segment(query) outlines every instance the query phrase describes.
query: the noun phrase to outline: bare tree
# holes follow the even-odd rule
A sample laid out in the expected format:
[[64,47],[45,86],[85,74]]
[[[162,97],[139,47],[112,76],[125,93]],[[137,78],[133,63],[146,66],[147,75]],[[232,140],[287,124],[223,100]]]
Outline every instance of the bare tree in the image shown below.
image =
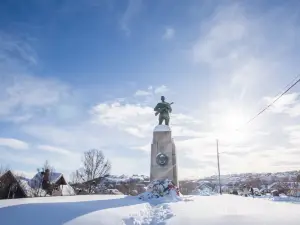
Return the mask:
[[43,170],[50,169],[51,169],[51,168],[50,164],[48,160],[47,159],[44,163],[43,167],[42,168]]
[[48,169],[52,174],[55,170],[55,169],[50,163],[47,159],[44,163],[43,168],[42,166],[42,171],[46,171]]
[[91,193],[92,187],[95,183],[96,182],[89,182],[98,178],[100,179],[108,175],[111,169],[111,163],[105,157],[102,151],[97,149],[94,149],[84,152],[84,156],[82,160],[83,166],[83,167],[75,171],[72,175],[73,176],[72,181],[77,183],[82,182],[89,183],[88,186],[88,192]]
[[77,171],[71,173],[70,176],[70,181],[69,183],[73,185],[76,184],[82,183],[84,180],[82,178],[80,173],[79,172],[80,168],[79,170],[75,170]]

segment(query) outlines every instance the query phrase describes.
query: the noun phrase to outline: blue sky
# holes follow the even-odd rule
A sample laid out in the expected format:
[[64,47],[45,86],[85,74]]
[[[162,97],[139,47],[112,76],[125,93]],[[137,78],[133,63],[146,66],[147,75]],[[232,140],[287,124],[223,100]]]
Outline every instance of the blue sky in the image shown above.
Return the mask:
[[42,1],[33,0],[24,2],[16,1],[1,1],[0,9],[0,164],[9,165],[12,169],[31,175],[47,159],[58,170],[68,174],[79,167],[82,153],[91,148],[101,149],[111,161],[113,174],[149,174],[149,154],[153,128],[157,122],[152,110],[161,95],[165,95],[168,101],[175,101],[171,123],[178,151],[179,173],[180,178],[216,174],[215,139],[219,138],[222,151],[221,164],[223,173],[271,171],[296,169],[300,162],[298,147],[300,135],[299,118],[300,114],[299,87],[295,88],[266,113],[238,132],[233,131],[267,104],[299,73],[299,44],[300,5],[299,1],[175,1],[168,0],[160,1],[132,0],[124,1],[108,0]]

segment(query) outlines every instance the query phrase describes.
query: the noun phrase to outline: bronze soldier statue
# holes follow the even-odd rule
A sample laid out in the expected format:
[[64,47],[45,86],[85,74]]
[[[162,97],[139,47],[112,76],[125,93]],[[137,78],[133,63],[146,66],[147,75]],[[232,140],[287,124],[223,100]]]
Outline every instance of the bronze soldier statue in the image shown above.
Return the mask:
[[154,111],[156,111],[155,115],[156,117],[159,113],[159,125],[161,125],[163,121],[165,121],[165,125],[169,125],[170,118],[169,113],[173,112],[172,111],[171,104],[172,106],[173,102],[171,103],[165,102],[165,97],[163,96],[161,96],[161,101],[163,101],[159,103],[155,106]]

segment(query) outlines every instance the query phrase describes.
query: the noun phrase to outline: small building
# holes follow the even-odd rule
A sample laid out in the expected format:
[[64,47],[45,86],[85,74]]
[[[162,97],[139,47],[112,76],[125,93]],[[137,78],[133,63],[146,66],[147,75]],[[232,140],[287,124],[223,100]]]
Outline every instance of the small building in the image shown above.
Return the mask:
[[[68,184],[63,174],[62,173],[54,172],[50,172],[49,177],[49,181],[52,190],[51,195],[56,196],[61,196],[74,195],[76,194],[74,189]],[[37,189],[42,188],[43,174],[40,172],[38,172],[30,181],[30,186],[35,189]]]
[[180,193],[185,194],[183,195],[191,194],[199,185],[198,181],[180,181],[179,183],[179,187]]
[[9,170],[0,177],[0,199],[4,199],[19,198],[33,197],[33,193],[32,189],[29,185],[28,183],[28,179],[25,178],[20,176],[15,175],[11,170]]

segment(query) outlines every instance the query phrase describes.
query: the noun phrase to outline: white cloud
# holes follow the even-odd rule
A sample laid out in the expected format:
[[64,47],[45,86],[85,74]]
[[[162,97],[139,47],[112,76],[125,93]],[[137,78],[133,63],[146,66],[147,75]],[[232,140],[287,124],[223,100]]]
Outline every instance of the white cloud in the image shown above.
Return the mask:
[[293,107],[288,110],[287,111],[288,114],[292,117],[299,117],[300,115],[300,103],[297,104],[293,106],[295,107]]
[[0,146],[8,147],[13,149],[22,150],[26,150],[30,147],[29,146],[26,142],[19,140],[11,138],[0,138]]
[[67,95],[68,91],[67,87],[59,82],[49,79],[43,79],[31,76],[15,76],[5,77],[0,75],[1,79],[6,80],[6,82],[0,84],[0,116],[5,119],[17,121],[22,121],[30,119],[32,116],[29,111],[33,112],[37,109],[43,110],[47,110],[47,108],[56,104]]
[[[120,127],[123,129],[117,129],[116,126],[108,127],[99,123],[93,124],[88,121],[91,118],[87,118],[79,123],[74,123],[72,126],[47,124],[25,125],[21,128],[26,134],[39,140],[39,142],[43,142],[47,143],[46,148],[43,146],[44,151],[38,151],[38,148],[34,151],[39,153],[38,157],[42,163],[47,158],[55,168],[61,172],[68,174],[81,166],[81,157],[84,151],[92,149],[98,149],[103,151],[105,155],[112,163],[112,174],[134,173],[134,170],[125,170],[122,165],[126,164],[133,159],[135,160],[139,157],[139,153],[135,154],[131,146],[143,144],[144,140],[124,130],[126,127]],[[64,150],[70,151],[72,152],[64,157],[57,157],[61,152],[65,152]],[[122,158],[122,162],[120,165],[118,158]],[[136,148],[136,152],[140,152]]]
[[[291,34],[300,31],[293,16],[287,17],[283,20],[277,21],[275,26],[273,21],[281,15],[286,15],[287,11],[274,9],[270,11],[262,16],[256,16],[255,12],[248,11],[242,4],[237,3],[217,7],[213,13],[211,18],[201,23],[199,38],[195,41],[191,51],[191,56],[194,62],[204,64],[211,71],[214,87],[214,96],[222,95],[232,97],[233,93],[243,99],[247,98],[265,95],[272,92],[271,86],[263,89],[258,87],[263,83],[268,83],[276,78],[282,80],[290,78],[285,75],[287,70],[291,73],[297,73],[296,65],[293,61],[284,57],[288,54],[290,58],[294,53],[296,44],[294,38]],[[255,94],[251,91],[255,89]],[[227,87],[231,88],[230,92]],[[217,74],[216,79],[213,78]],[[283,30],[286,32],[279,32]]]
[[142,5],[142,0],[129,0],[128,3],[127,7],[121,18],[120,23],[121,28],[125,33],[128,37],[131,33],[131,29],[129,27],[130,24],[135,16],[140,12]]
[[85,119],[84,123],[77,123],[71,126],[61,125],[62,126],[44,123],[40,124],[28,124],[21,127],[21,131],[31,136],[36,138],[41,141],[48,143],[48,145],[53,146],[58,146],[63,149],[71,149],[75,152],[82,152],[91,148],[101,148],[105,147],[106,143],[114,143],[109,141],[114,139],[108,131],[104,132],[108,136],[99,136],[99,133],[103,132],[103,130],[97,129],[87,121]]
[[45,145],[38,145],[37,148],[41,150],[51,152],[60,154],[67,155],[71,154],[71,151],[68,150],[63,148],[53,146]]
[[[154,109],[148,106],[144,106],[137,104],[122,104],[117,101],[113,103],[102,103],[95,106],[91,111],[92,116],[95,123],[103,125],[109,127],[114,127],[118,129],[126,132],[134,136],[142,138],[148,137],[149,138],[151,137],[153,129],[157,124],[157,117],[154,116]],[[197,130],[202,122],[190,116],[178,113],[172,113],[170,125],[174,131],[174,136],[196,136],[200,134]]]
[[[154,126],[155,121],[153,120],[154,112],[152,108],[145,106],[136,105],[132,104],[122,104],[119,102],[115,102],[110,104],[106,103],[102,103],[97,105],[93,108],[91,112],[94,117],[94,122],[110,127],[115,127],[119,129],[127,132],[133,135],[140,137],[144,137],[147,133],[151,132],[151,130]],[[149,121],[154,121],[150,123]]]
[[34,167],[31,169],[36,171],[36,169],[37,167],[42,166],[43,161],[38,157],[32,157],[31,155],[27,155],[29,154],[29,151],[23,152],[25,151],[19,151],[17,156],[16,153],[11,151],[1,151],[0,158],[6,162],[7,162],[9,168],[13,170],[18,170],[18,165],[26,166],[30,166]]
[[[300,105],[299,96],[300,94],[295,92],[296,93],[286,94],[283,96],[270,107],[270,112],[275,113],[280,113],[289,115],[291,117],[296,117],[300,116]],[[269,104],[274,101],[274,98],[268,97],[264,97],[264,100]]]
[[48,107],[57,103],[67,91],[67,87],[54,79],[40,78],[36,76],[32,76],[27,67],[37,65],[37,55],[30,43],[31,38],[21,38],[0,32],[0,68],[1,72],[0,79],[0,120],[3,120],[16,123],[25,122],[31,119],[36,112],[48,110]]
[[63,95],[66,88],[65,86],[61,85],[57,82],[50,80],[41,79],[36,77],[31,77],[28,76],[24,77],[16,77],[14,83],[6,89],[7,96],[16,104],[26,107],[38,106],[43,107],[52,104],[57,103]]
[[37,55],[35,51],[30,45],[29,43],[15,36],[13,36],[3,32],[0,32],[0,61],[7,63],[5,64],[25,63],[31,65],[36,65],[38,61]]
[[30,114],[24,114],[24,115],[8,116],[5,117],[4,120],[10,122],[16,123],[20,123],[25,122],[29,120],[34,116]]
[[141,150],[146,152],[150,152],[151,150],[151,142],[147,143],[149,144],[138,146],[132,146],[131,149],[137,150]]
[[28,178],[33,178],[36,174],[36,172],[34,171],[28,171],[16,170],[12,170],[12,171],[16,176],[20,176]]
[[142,90],[137,90],[135,94],[135,96],[148,96],[152,94],[151,92]]
[[135,92],[135,96],[150,96],[154,93],[155,94],[164,94],[168,92],[169,90],[169,88],[167,86],[163,85],[159,86],[158,86],[154,88],[153,86],[150,86],[146,89],[148,90],[138,90]]
[[157,94],[164,94],[170,90],[166,87],[168,86],[162,85],[160,86],[155,88],[154,93]]
[[294,146],[298,146],[300,143],[300,126],[298,125],[290,125],[292,126],[288,126],[284,128],[284,130],[285,134],[289,137],[288,138],[289,143],[293,145]]
[[175,29],[170,27],[168,28],[166,28],[164,33],[162,37],[162,38],[166,40],[170,40],[170,39],[174,38],[175,34]]
[[221,59],[231,58],[233,59],[237,57],[241,54],[243,50],[242,45],[238,47],[240,41],[247,35],[247,31],[249,27],[248,21],[244,18],[242,9],[236,5],[222,8],[222,10],[217,11],[214,18],[202,26],[202,30],[203,34],[195,44],[193,47],[194,60],[197,62],[215,63],[219,63]]
[[172,114],[172,124],[175,125],[198,125],[203,123],[203,121],[196,119],[194,117],[180,113],[176,113],[178,114]]

